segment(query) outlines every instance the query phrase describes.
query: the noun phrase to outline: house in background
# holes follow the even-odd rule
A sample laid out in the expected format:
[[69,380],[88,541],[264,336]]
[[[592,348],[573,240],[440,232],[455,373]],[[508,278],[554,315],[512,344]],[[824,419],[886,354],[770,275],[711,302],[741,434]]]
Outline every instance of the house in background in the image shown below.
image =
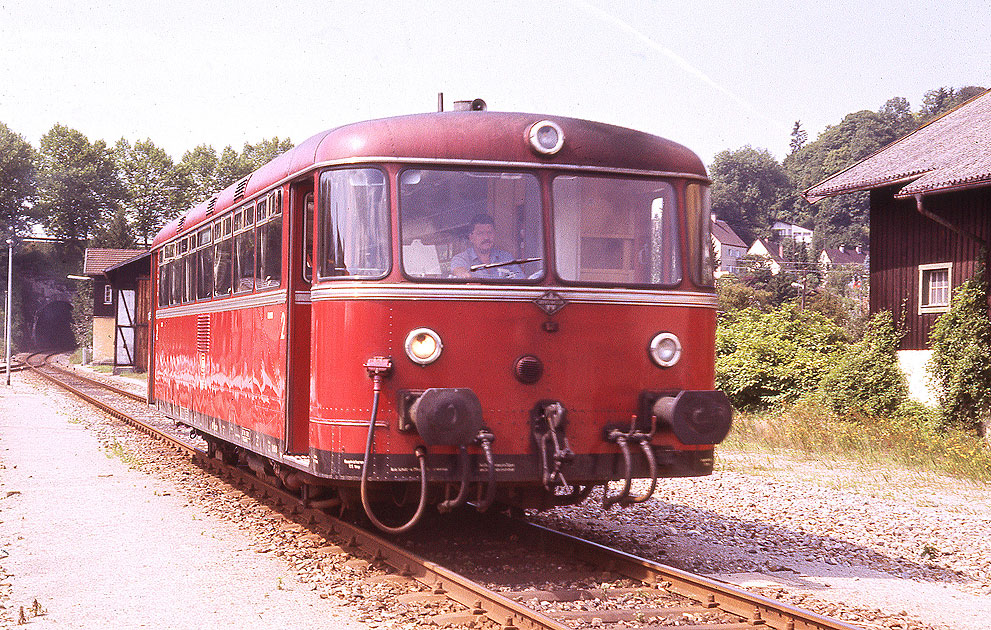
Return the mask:
[[830,269],[847,265],[855,265],[866,266],[868,257],[860,245],[852,249],[841,246],[837,249],[827,248],[822,251],[819,258],[820,267],[826,272]]
[[715,276],[720,277],[726,274],[738,274],[737,260],[746,254],[748,248],[746,244],[732,229],[725,221],[719,220],[713,214],[711,222],[711,236],[716,256],[719,263],[715,270]]
[[100,364],[113,364],[115,356],[114,348],[115,338],[115,317],[116,313],[113,289],[105,273],[107,269],[143,253],[144,250],[87,248],[84,253],[84,262],[83,275],[92,278],[93,292],[93,353],[92,362]]
[[784,255],[783,246],[779,243],[775,243],[765,239],[758,239],[751,245],[746,255],[760,257],[768,259],[770,268],[772,275],[777,275],[781,271],[784,261]]
[[792,224],[780,221],[776,221],[772,226],[771,230],[775,236],[775,240],[779,242],[785,239],[791,239],[798,243],[811,245],[813,238],[813,230],[808,229],[796,224]]
[[991,91],[988,91],[808,190],[804,195],[810,201],[857,191],[870,191],[870,312],[891,311],[896,321],[904,318],[906,333],[902,338],[899,360],[908,377],[913,398],[932,401],[925,366],[931,355],[929,336],[934,321],[949,308],[952,289],[973,276],[991,240]]

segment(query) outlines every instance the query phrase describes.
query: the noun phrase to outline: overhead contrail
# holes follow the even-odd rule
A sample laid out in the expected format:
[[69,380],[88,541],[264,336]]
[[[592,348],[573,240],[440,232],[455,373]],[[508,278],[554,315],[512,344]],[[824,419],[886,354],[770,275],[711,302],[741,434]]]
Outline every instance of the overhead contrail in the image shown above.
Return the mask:
[[632,35],[650,48],[660,53],[672,61],[683,70],[720,92],[724,94],[743,107],[760,117],[776,125],[788,125],[773,119],[741,97],[722,86],[696,67],[670,49],[660,44],[631,25],[618,17],[589,4],[583,0],[574,0],[574,2],[600,18],[611,23]]

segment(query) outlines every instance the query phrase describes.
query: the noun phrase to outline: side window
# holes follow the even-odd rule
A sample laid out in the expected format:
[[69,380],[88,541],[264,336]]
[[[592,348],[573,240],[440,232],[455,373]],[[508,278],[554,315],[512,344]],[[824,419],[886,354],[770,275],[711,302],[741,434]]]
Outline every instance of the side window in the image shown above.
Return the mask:
[[213,274],[214,278],[214,296],[226,296],[231,294],[233,285],[232,278],[232,254],[233,250],[232,229],[232,216],[228,215],[214,225],[214,252],[213,256],[214,264]]
[[254,286],[255,242],[253,206],[249,205],[235,211],[234,218],[234,293],[241,293],[253,290]]
[[183,272],[182,262],[178,255],[178,248],[176,248],[175,257],[169,262],[170,270],[170,303],[172,305],[181,303],[181,292]]
[[278,287],[281,283],[282,241],[282,191],[278,190],[268,195],[266,199],[259,201],[257,205],[257,262],[256,271],[257,287],[262,288]]
[[191,270],[187,267],[188,249],[188,240],[182,237],[178,242],[175,264],[175,303],[180,304],[188,301],[187,282],[187,276]]
[[191,236],[183,240],[186,244],[183,260],[185,271],[182,300],[184,303],[195,301],[196,268],[194,251],[195,243],[195,237]]
[[388,194],[384,172],[371,168],[326,171],[321,174],[318,212],[319,234],[318,272],[320,278],[380,278],[387,274],[391,266],[391,244],[389,222]]
[[169,301],[169,268],[167,258],[167,253],[169,250],[169,245],[159,251],[158,280],[158,307],[168,306]]
[[104,305],[108,305],[112,304],[112,285],[108,284],[104,286]]
[[699,286],[712,286],[714,282],[711,233],[710,188],[693,183],[686,186],[686,208],[688,235],[688,242],[691,265],[692,280]]
[[314,200],[314,196],[312,192],[306,195],[304,199],[303,234],[303,251],[302,270],[303,278],[307,283],[312,282],[313,240]]
[[952,269],[952,263],[938,263],[919,266],[919,314],[928,313],[940,313],[948,311],[950,306]]
[[214,271],[213,264],[212,228],[208,227],[199,231],[197,235],[197,245],[198,249],[196,257],[197,267],[197,288],[196,295],[197,299],[205,299],[210,298],[213,294]]

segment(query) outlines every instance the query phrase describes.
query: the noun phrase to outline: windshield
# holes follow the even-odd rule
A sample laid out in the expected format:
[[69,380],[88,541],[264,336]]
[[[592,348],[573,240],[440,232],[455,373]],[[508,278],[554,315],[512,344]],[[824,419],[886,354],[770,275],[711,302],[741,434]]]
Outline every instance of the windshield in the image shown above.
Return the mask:
[[557,272],[562,280],[600,284],[676,285],[682,278],[678,233],[678,223],[674,192],[671,185],[663,181],[610,177],[578,176],[557,176],[553,182],[555,260]]
[[522,282],[542,278],[544,271],[544,258],[539,184],[535,176],[523,173],[416,169],[404,171],[400,177],[400,214],[403,270],[410,278],[476,281]]

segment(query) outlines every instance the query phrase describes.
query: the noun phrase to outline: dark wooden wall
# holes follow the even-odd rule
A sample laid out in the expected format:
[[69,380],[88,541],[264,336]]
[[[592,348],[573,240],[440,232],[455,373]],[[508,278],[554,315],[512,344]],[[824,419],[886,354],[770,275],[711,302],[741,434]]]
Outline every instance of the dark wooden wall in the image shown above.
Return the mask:
[[[981,249],[978,243],[955,232],[918,213],[914,199],[894,199],[897,187],[872,190],[870,201],[870,313],[889,309],[894,315],[897,323],[904,316],[906,334],[901,341],[901,349],[926,349],[932,324],[940,314],[918,314],[919,264],[952,262],[951,288],[955,288],[973,275]],[[924,197],[925,209],[991,242],[991,187]]]
[[113,303],[105,304],[105,287],[110,283],[103,275],[95,276],[93,282],[93,317],[111,317],[115,315],[115,308]]

